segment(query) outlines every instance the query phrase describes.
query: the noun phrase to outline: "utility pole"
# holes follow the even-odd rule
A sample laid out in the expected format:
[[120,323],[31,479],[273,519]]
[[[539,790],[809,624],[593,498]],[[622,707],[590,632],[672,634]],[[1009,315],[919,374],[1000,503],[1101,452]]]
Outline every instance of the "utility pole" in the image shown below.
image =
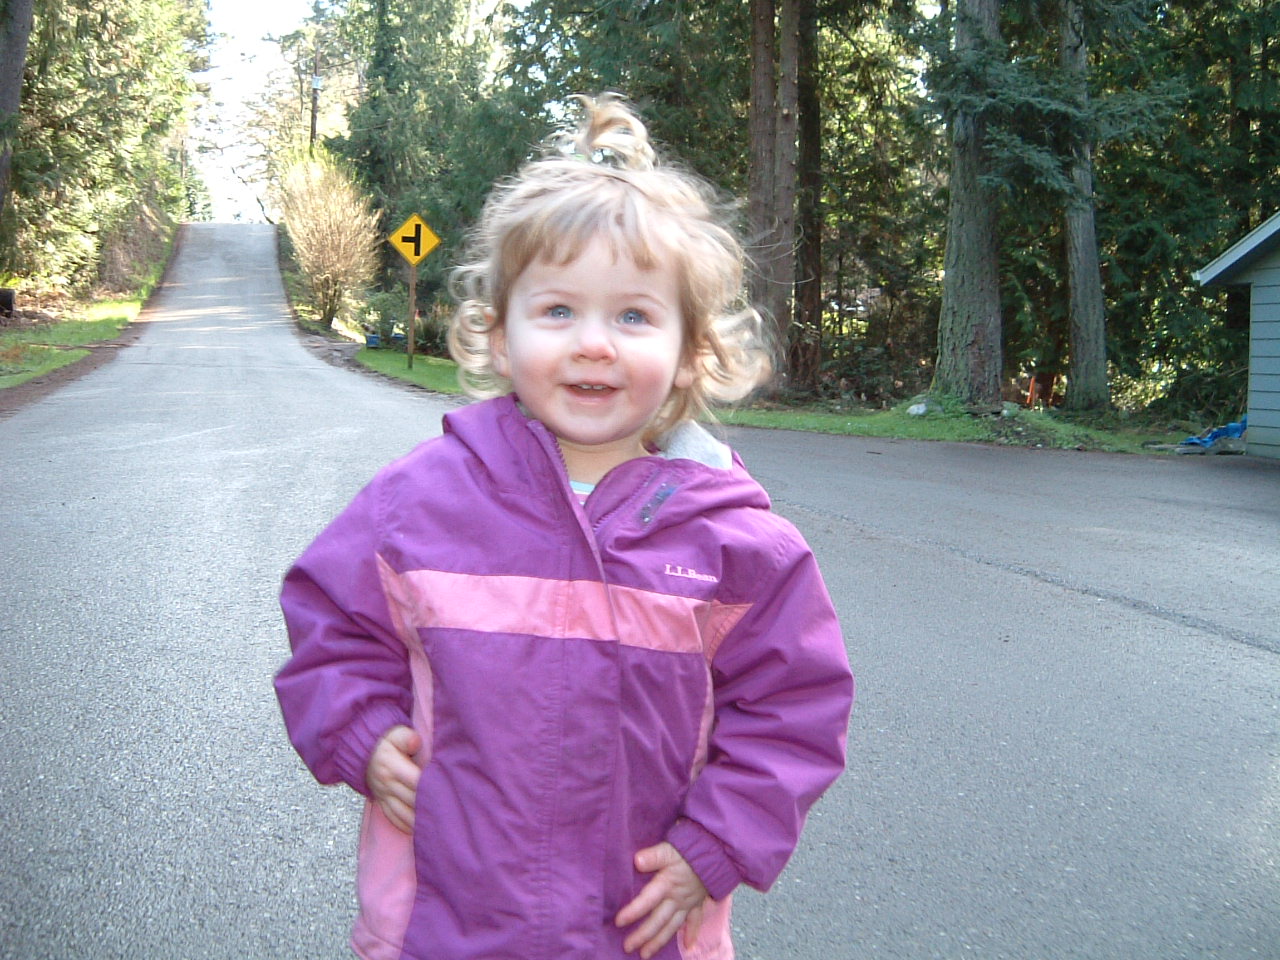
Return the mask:
[[319,71],[320,67],[320,56],[319,43],[317,38],[313,61],[313,71],[311,81],[311,102],[310,125],[309,154],[314,156],[314,149],[317,133],[318,104],[322,81]]

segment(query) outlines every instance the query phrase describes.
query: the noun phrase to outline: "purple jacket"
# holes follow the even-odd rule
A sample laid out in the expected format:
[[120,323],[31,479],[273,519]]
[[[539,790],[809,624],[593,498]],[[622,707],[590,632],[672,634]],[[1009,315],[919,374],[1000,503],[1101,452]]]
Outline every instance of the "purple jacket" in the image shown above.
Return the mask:
[[361,834],[358,881],[361,908],[351,943],[362,958],[592,960],[625,956],[613,918],[648,880],[632,868],[633,853],[667,838],[690,863],[712,895],[696,950],[685,953],[675,937],[658,957],[729,958],[728,896],[740,882],[764,890],[777,878],[797,843],[807,810],[843,769],[852,680],[839,625],[810,550],[793,527],[770,511],[768,497],[733,454],[695,427],[717,466],[678,456],[676,451],[624,463],[605,477],[583,509],[572,494],[555,439],[509,397],[461,408],[445,417],[445,433],[382,470],[302,555],[285,579],[281,600],[294,653],[275,681],[291,741],[319,781],[347,783],[367,796],[366,765],[377,740],[395,724],[412,724],[424,737],[414,836],[401,835],[369,802]]

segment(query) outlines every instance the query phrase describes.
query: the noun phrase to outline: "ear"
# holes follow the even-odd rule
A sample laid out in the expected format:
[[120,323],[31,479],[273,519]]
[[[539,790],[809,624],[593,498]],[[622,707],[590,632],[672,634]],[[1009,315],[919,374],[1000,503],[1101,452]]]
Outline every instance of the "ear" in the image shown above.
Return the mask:
[[507,342],[504,327],[498,323],[496,315],[490,307],[484,310],[485,320],[489,330],[488,334],[491,359],[491,364],[495,372],[506,379],[510,379],[510,366],[507,348]]
[[677,369],[673,383],[673,389],[685,390],[689,389],[693,384],[695,380],[695,374],[693,362],[682,362]]
[[[695,383],[700,358],[703,354],[703,350],[688,345],[682,350],[682,354],[673,383],[673,389],[687,390]],[[700,347],[706,344],[699,344]]]

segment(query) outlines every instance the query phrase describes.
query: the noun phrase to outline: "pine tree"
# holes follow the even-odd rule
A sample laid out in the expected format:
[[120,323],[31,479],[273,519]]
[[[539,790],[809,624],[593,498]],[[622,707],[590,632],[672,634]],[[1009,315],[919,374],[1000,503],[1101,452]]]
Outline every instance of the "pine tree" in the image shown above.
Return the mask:
[[191,72],[201,67],[207,32],[204,4],[191,0],[36,0],[10,181],[12,210],[4,225],[6,266],[18,275],[42,274],[80,284],[129,279],[118,275],[128,255],[103,257],[104,249],[123,249],[158,219],[186,215],[189,191],[182,139],[196,94]]
[[[1067,166],[1073,192],[1065,200],[1065,231],[1070,323],[1070,372],[1066,398],[1068,407],[1074,410],[1100,410],[1110,406],[1106,352],[1105,309],[1096,232],[1091,137],[1083,125],[1076,125],[1069,138]],[[1088,48],[1086,39],[1084,7],[1081,0],[1061,0],[1060,61],[1070,95],[1083,115],[1088,116]]]
[[[1237,0],[1229,5],[1172,0],[1159,6],[1149,30],[1130,30],[1115,55],[1094,58],[1095,88],[1105,90],[1111,105],[1100,110],[1099,125],[1104,134],[1094,172],[1102,215],[1098,225],[1109,295],[1108,323],[1111,358],[1120,375],[1120,398],[1127,404],[1150,404],[1163,414],[1222,422],[1239,417],[1245,404],[1247,384],[1247,296],[1201,289],[1191,275],[1276,209],[1280,188],[1280,43],[1280,6],[1266,0]],[[1111,131],[1128,125],[1129,134],[1117,136]]]
[[999,210],[992,188],[984,180],[989,168],[986,112],[991,97],[991,62],[1003,55],[999,21],[999,0],[959,0],[954,27],[955,84],[949,116],[952,161],[942,301],[938,335],[938,354],[933,391],[981,408],[996,408],[1001,400],[1002,355],[997,223]]
[[795,244],[798,165],[799,73],[801,2],[795,0],[752,0],[751,160],[751,227],[758,249],[757,259],[758,281],[753,295],[772,323],[780,355],[787,357],[791,330],[796,272]]
[[23,73],[26,61],[28,43],[33,24],[33,0],[0,0],[0,225],[3,221],[9,198],[10,175],[14,140],[18,125],[18,116],[21,98]]

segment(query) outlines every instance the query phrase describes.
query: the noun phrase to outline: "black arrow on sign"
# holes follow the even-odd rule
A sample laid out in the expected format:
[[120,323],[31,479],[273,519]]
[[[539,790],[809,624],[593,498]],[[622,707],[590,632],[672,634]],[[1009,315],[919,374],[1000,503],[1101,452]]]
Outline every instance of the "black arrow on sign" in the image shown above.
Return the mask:
[[422,223],[415,223],[412,234],[402,234],[400,238],[402,243],[411,243],[413,247],[413,258],[416,259],[421,256],[421,248],[423,240],[422,233]]

